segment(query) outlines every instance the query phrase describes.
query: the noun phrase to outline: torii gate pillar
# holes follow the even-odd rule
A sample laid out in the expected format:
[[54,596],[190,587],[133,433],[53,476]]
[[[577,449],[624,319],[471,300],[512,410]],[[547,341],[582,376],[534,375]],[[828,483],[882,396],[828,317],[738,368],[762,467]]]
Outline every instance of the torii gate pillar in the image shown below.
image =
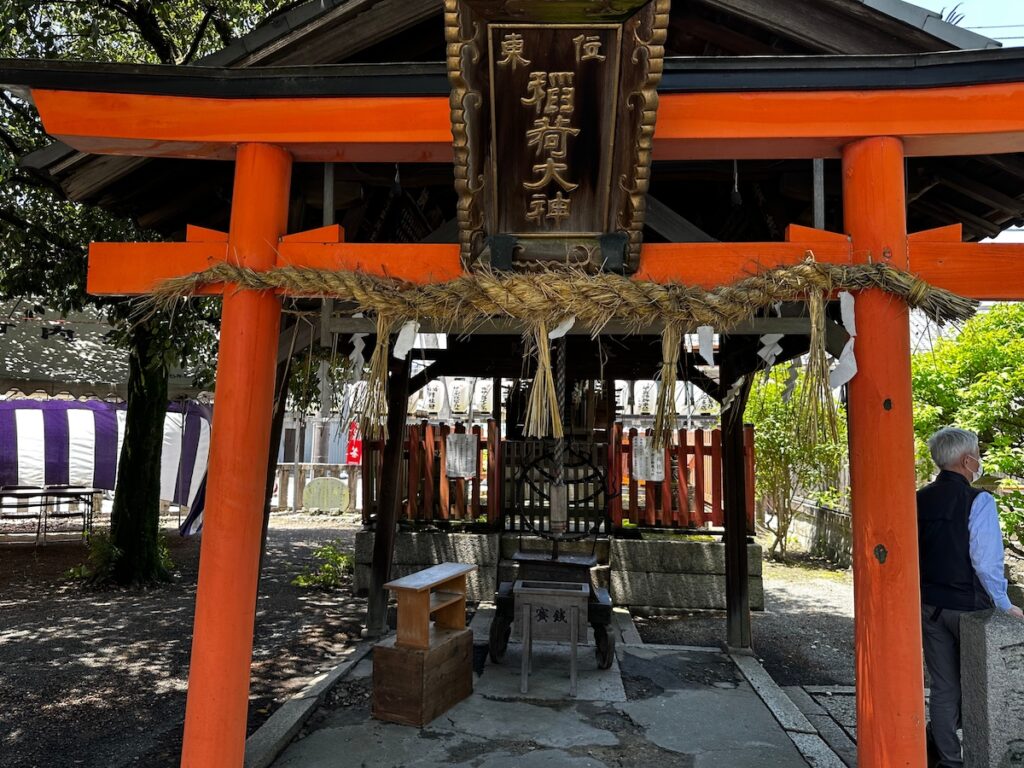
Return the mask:
[[[856,311],[858,372],[849,385],[849,432],[854,571],[858,765],[862,768],[918,768],[926,763],[920,595],[917,532],[908,309],[904,303],[878,290],[866,290],[858,297]],[[900,270],[908,267],[903,141],[895,138],[869,138],[846,145],[842,154],[845,228],[852,239],[854,261],[886,261]]]
[[[278,297],[271,292],[235,291],[225,285],[218,360],[207,501],[203,533],[181,765],[185,768],[223,768],[243,764],[263,511],[281,305]],[[259,271],[274,267],[278,241],[286,230],[292,157],[278,146],[243,143],[237,151],[227,258]]]

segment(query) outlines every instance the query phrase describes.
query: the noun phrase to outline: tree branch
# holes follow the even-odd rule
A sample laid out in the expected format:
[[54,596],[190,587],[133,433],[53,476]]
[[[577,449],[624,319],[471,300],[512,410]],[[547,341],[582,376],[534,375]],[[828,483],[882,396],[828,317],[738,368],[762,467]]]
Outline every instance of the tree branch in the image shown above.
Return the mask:
[[214,12],[212,18],[213,26],[221,41],[225,46],[229,45],[234,39],[234,32],[229,23],[224,19],[219,10],[212,6],[211,7]]
[[6,92],[0,89],[0,99],[10,108],[26,121],[37,127],[38,127],[38,121],[34,115],[27,109],[9,96]]
[[184,56],[178,63],[183,64],[189,64],[196,54],[207,29],[215,12],[212,6],[207,5],[205,13],[201,20],[197,30],[187,51]]
[[0,143],[7,147],[10,152],[18,158],[27,151],[19,145],[13,137],[7,131],[0,127]]
[[173,64],[177,62],[178,52],[176,45],[165,33],[158,18],[153,11],[152,4],[148,2],[141,2],[135,5],[119,0],[99,0],[99,5],[124,17],[134,24],[141,38],[150,46],[162,63]]
[[30,232],[42,241],[69,253],[69,255],[84,256],[85,250],[82,245],[65,239],[55,234],[44,226],[30,222],[6,208],[0,208],[0,220],[20,230]]

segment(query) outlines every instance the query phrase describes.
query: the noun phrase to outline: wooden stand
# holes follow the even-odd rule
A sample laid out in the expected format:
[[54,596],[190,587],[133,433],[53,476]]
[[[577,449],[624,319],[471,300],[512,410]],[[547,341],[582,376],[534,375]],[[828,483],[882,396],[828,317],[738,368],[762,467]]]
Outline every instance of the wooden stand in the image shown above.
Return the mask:
[[472,633],[465,625],[465,575],[477,569],[475,565],[445,563],[385,584],[387,588],[396,591],[398,600],[398,634],[377,644],[374,649],[372,716],[378,719],[415,726],[423,726],[472,693]]

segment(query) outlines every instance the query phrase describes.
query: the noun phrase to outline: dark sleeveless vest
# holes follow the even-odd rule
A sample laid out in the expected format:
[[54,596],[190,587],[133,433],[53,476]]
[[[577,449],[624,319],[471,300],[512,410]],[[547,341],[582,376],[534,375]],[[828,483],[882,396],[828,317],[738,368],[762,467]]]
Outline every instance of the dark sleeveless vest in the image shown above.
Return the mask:
[[975,574],[970,556],[969,516],[973,502],[980,493],[959,473],[942,470],[934,481],[917,491],[918,525],[922,602],[940,608],[967,611],[981,610],[992,607],[992,602]]

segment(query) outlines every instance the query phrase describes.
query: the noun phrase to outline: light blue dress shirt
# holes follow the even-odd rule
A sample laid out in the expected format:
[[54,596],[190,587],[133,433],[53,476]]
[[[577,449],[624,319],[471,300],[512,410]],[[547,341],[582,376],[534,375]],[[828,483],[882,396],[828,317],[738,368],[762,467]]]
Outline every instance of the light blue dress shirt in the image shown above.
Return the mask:
[[1007,611],[1012,607],[1007,592],[1008,583],[1004,576],[1004,553],[1002,533],[999,524],[994,497],[990,493],[984,492],[976,497],[972,505],[968,522],[970,540],[969,549],[973,568],[980,582],[999,610]]

